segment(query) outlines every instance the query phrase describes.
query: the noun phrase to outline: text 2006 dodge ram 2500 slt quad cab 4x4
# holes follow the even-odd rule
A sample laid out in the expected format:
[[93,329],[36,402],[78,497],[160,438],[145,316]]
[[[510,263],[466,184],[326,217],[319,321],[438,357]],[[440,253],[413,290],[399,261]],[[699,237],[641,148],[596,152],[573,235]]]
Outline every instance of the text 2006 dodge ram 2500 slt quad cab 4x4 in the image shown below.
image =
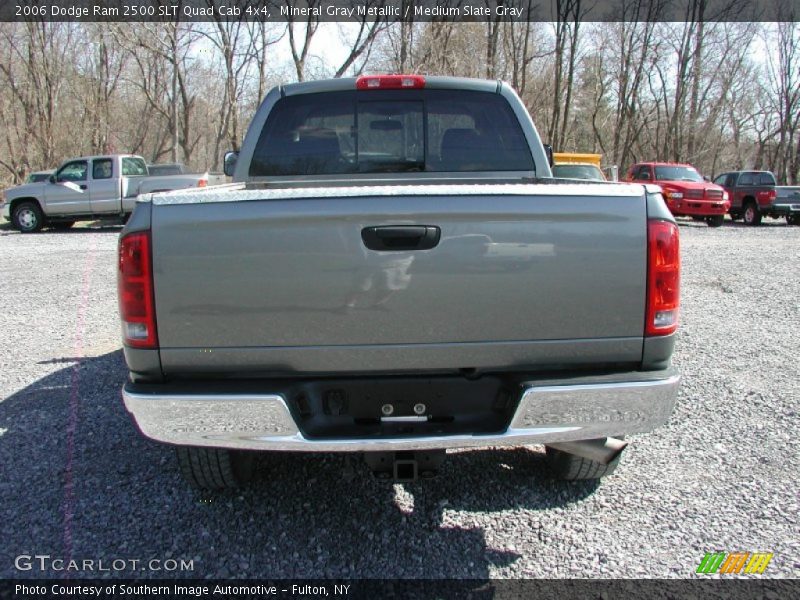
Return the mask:
[[626,434],[648,431],[666,422],[674,406],[679,377],[670,364],[679,309],[679,232],[656,186],[569,182],[552,178],[545,149],[521,101],[507,83],[420,76],[367,76],[359,78],[291,84],[272,89],[258,110],[239,153],[225,161],[236,183],[200,191],[181,191],[142,197],[120,238],[118,274],[125,357],[132,376],[123,391],[125,405],[146,437],[176,445],[181,469],[193,485],[208,490],[235,485],[247,477],[254,451],[362,452],[378,475],[405,480],[432,475],[448,448],[544,444],[555,475],[568,479],[599,478],[615,468]]

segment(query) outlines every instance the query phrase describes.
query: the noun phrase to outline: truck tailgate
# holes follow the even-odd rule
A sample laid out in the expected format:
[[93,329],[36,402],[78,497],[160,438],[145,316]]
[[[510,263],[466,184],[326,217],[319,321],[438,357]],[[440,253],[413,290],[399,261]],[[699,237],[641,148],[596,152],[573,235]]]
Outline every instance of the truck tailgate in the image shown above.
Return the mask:
[[[164,372],[205,372],[248,371],[263,373],[482,369],[608,362],[635,363],[641,360],[646,278],[646,202],[641,186],[532,184],[528,185],[428,186],[255,190],[154,196],[152,210],[153,266],[159,341]],[[362,235],[364,228],[407,225],[437,227],[441,234],[437,245],[429,249],[368,250]]]

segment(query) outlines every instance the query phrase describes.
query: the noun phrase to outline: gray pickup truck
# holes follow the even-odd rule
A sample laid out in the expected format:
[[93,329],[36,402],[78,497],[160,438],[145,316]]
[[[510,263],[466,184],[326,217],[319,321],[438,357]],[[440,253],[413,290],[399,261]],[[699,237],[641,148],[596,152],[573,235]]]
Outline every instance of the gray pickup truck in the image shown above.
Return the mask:
[[624,446],[623,435],[651,430],[667,421],[676,398],[680,376],[670,364],[679,310],[679,231],[656,186],[565,181],[552,178],[546,149],[517,94],[503,82],[419,76],[366,76],[358,78],[290,84],[272,89],[259,108],[239,153],[225,159],[234,185],[142,197],[120,238],[118,275],[124,351],[131,377],[122,390],[125,404],[144,436],[175,445],[181,470],[192,485],[206,490],[235,486],[249,477],[254,451],[360,452],[379,476],[407,480],[434,475],[448,448],[543,445],[554,474],[565,479],[598,478],[614,470]]
[[57,229],[68,229],[78,220],[114,217],[125,219],[133,211],[137,194],[207,186],[224,182],[224,176],[213,176],[208,173],[161,176],[151,176],[143,158],[133,155],[102,155],[75,158],[67,161],[53,174],[37,182],[31,182],[6,190],[0,207],[5,220],[11,221],[13,227],[23,233],[36,232],[47,226]]
[[791,225],[800,225],[800,186],[775,186],[776,196],[774,203],[776,212],[782,212],[786,217],[787,223]]

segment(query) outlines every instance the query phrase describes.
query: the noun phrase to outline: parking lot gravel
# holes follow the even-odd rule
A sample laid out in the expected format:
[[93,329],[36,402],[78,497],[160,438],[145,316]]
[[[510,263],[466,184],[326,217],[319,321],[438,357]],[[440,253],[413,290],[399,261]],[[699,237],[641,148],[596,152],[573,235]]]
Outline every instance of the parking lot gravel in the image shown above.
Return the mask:
[[[77,228],[71,231],[21,235],[6,228],[0,231],[0,456],[0,577],[60,577],[51,559],[101,560],[124,568],[98,572],[98,563],[68,576],[215,577],[519,578],[524,577],[691,577],[706,551],[763,551],[775,553],[764,577],[800,577],[800,538],[797,473],[800,456],[800,368],[800,228],[767,219],[761,228],[749,228],[728,222],[717,230],[689,221],[681,221],[683,268],[682,324],[674,362],[684,374],[677,408],[666,427],[634,437],[616,474],[598,484],[565,484],[546,479],[541,447],[451,452],[438,478],[414,484],[391,484],[374,479],[362,461],[336,455],[268,455],[261,457],[253,484],[237,492],[207,497],[191,490],[181,479],[171,449],[141,437],[123,408],[119,390],[127,374],[120,348],[115,285],[115,251],[119,228]],[[49,555],[45,569],[18,556]]]

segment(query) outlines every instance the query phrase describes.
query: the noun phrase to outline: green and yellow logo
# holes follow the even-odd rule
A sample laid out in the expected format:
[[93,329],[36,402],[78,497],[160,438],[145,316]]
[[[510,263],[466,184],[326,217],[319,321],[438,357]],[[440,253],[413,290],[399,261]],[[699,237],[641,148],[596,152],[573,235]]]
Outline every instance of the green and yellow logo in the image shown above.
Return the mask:
[[715,553],[706,553],[696,570],[696,573],[703,574],[748,574],[755,573],[760,574],[764,572],[772,559],[774,553],[758,553],[740,552],[730,553],[719,552]]

